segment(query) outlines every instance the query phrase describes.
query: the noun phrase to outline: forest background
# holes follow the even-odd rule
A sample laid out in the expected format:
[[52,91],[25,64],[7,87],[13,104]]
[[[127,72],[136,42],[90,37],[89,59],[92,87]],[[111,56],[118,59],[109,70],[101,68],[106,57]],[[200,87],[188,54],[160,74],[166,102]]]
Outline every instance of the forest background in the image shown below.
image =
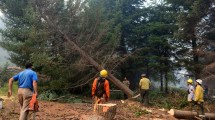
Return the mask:
[[[122,81],[126,76],[131,82],[130,89],[136,90],[142,73],[146,73],[150,79],[160,84],[157,85],[161,92],[168,94],[170,87],[170,83],[178,84],[176,79],[182,80],[175,75],[176,71],[187,70],[185,77],[194,79],[201,78],[210,90],[211,94],[213,94],[215,82],[214,72],[215,64],[215,35],[215,2],[212,0],[152,0],[147,2],[143,0],[52,0],[0,0],[0,9],[4,16],[3,20],[5,27],[1,29],[2,39],[0,43],[1,47],[8,51],[11,62],[18,66],[23,66],[27,62],[33,62],[35,70],[42,76],[40,81],[41,91],[51,90],[57,93],[80,93],[90,96],[89,92],[93,79],[98,76],[98,71],[86,58],[78,52],[77,48],[82,50],[86,55],[94,60],[101,66],[106,69],[116,77]],[[2,85],[7,82],[9,76],[1,78]],[[111,83],[111,89],[117,89],[115,85]]]

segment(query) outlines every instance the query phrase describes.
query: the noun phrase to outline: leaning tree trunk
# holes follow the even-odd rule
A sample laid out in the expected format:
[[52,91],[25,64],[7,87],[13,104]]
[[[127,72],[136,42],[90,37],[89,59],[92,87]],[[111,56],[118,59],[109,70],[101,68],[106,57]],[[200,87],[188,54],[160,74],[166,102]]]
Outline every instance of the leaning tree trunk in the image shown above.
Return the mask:
[[[84,52],[79,46],[69,39],[69,37],[60,30],[58,30],[63,36],[67,41],[69,44],[73,45],[75,49],[79,52],[79,54],[83,57],[91,64],[99,71],[102,71],[100,70],[105,69],[99,65],[95,60]],[[115,77],[109,72],[108,75],[111,81],[125,93],[130,97],[133,95],[133,92],[125,85],[119,80]]]
[[[78,53],[86,60],[92,65],[95,66],[93,67],[99,71],[102,71],[100,70],[105,69],[101,66],[91,57],[84,51],[74,42],[56,25],[53,24],[48,18],[49,17],[44,17],[47,21],[50,26],[52,27],[58,32],[63,35],[64,39],[71,45],[73,46],[75,50],[77,50]],[[112,82],[120,89],[126,94],[129,96],[127,97],[132,97],[133,93],[133,91],[132,91],[125,85],[119,80],[115,77],[109,72],[108,74],[108,78],[109,77],[111,82]]]

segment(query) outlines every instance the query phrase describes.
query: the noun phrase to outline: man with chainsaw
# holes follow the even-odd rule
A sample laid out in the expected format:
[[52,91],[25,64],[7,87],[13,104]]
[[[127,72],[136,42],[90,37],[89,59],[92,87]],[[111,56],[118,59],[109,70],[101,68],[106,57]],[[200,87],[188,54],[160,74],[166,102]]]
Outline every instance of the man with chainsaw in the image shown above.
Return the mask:
[[109,81],[107,80],[108,72],[106,70],[102,70],[101,72],[100,70],[100,76],[94,80],[92,87],[92,96],[95,102],[94,103],[94,110],[95,112],[97,108],[97,104],[99,104],[103,102],[105,98],[106,103],[109,99],[110,95],[109,85]]
[[144,103],[144,105],[149,105],[149,89],[151,84],[150,80],[146,77],[146,74],[142,74],[141,77],[141,79],[139,83],[139,86],[141,98],[141,103]]
[[37,88],[37,84],[38,78],[36,72],[32,70],[32,66],[34,66],[30,63],[27,63],[25,66],[26,69],[17,74],[11,78],[9,79],[8,88],[8,96],[9,98],[12,94],[12,87],[13,81],[18,81],[18,98],[21,108],[19,120],[27,120],[27,118],[29,111],[29,105],[33,95],[34,93],[34,96],[37,96],[38,93]]

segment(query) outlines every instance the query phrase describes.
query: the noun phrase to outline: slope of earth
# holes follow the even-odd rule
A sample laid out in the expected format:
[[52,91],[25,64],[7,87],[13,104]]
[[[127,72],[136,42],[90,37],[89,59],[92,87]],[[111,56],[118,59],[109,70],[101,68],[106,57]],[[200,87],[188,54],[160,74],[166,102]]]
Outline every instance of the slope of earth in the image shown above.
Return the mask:
[[[36,113],[36,119],[39,120],[79,120],[82,115],[90,115],[97,114],[92,111],[92,106],[94,105],[87,103],[63,103],[44,101],[39,101],[39,112]],[[174,118],[168,115],[166,111],[162,110],[159,110],[155,108],[147,108],[141,105],[140,103],[128,100],[123,103],[120,101],[111,101],[109,102],[117,104],[117,112],[114,120],[140,120],[144,119],[159,120],[167,119],[170,120],[174,120]],[[19,116],[19,106],[18,102],[16,98],[12,98],[8,99],[7,97],[1,96],[3,97],[0,97],[4,99],[3,104],[3,109],[0,110],[0,120],[17,120]],[[31,117],[29,118],[32,119],[33,113],[30,113]]]
[[[93,109],[92,104],[88,103],[62,103],[46,101],[39,101],[39,112],[36,113],[36,119],[39,120],[79,120],[81,116],[86,115],[91,115],[95,114],[92,109]],[[114,103],[117,104],[117,112],[115,116],[114,120],[141,120],[145,119],[154,120],[176,120],[175,118],[171,116],[163,109],[148,107],[148,108],[143,106],[139,103],[134,101],[127,100],[125,101],[110,101],[110,103]],[[19,116],[19,106],[18,102],[16,98],[12,98],[8,99],[7,97],[1,96],[0,97],[4,99],[3,104],[3,109],[0,109],[0,120],[17,120]],[[33,113],[30,113],[31,117],[29,118],[32,119]]]

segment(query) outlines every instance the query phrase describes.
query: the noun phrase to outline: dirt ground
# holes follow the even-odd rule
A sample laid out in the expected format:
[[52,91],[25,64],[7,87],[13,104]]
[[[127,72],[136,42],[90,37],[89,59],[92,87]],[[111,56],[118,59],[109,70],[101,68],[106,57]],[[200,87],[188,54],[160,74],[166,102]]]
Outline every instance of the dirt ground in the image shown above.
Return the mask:
[[[93,109],[93,105],[89,103],[64,103],[45,101],[39,101],[39,112],[36,113],[36,120],[78,120],[84,116],[96,114],[92,109]],[[117,104],[117,108],[116,112],[117,112],[114,118],[114,120],[141,120],[145,119],[150,120],[176,120],[176,119],[168,114],[164,109],[152,108],[148,108],[141,105],[140,103],[132,101],[123,101],[126,103],[122,103],[119,99],[119,101],[111,101],[108,103],[113,103]],[[0,96],[0,97],[4,99],[3,104],[3,109],[0,109],[0,120],[17,120],[19,116],[19,106],[18,102],[16,98],[11,98],[9,99],[5,96]],[[32,119],[33,113],[30,112],[30,119]]]
[[[82,118],[96,114],[97,113],[93,112],[93,107],[92,103],[64,103],[45,101],[39,101],[39,112],[36,113],[36,120],[79,120]],[[118,100],[120,101],[111,101],[108,103],[112,103],[117,104],[116,116],[115,114],[114,120],[178,120],[167,113],[168,110],[151,107],[146,107],[137,102],[129,100],[123,101],[125,102]],[[3,104],[3,109],[0,109],[0,120],[17,120],[19,116],[19,105],[17,99],[13,97],[9,99],[5,96],[0,96],[0,97],[4,99]],[[32,120],[33,113],[31,111],[30,114],[30,120]],[[210,111],[211,110],[215,107],[210,107]]]

